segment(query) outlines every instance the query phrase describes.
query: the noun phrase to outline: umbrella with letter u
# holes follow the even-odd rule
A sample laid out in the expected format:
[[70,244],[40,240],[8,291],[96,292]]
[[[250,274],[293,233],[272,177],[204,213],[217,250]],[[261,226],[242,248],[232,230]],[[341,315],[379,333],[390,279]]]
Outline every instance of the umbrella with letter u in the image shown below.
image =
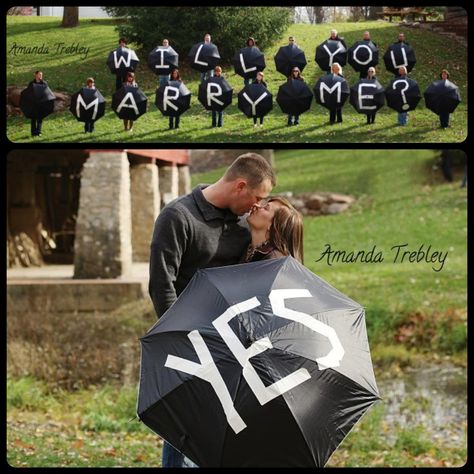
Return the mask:
[[315,275],[290,256],[277,259],[199,270],[177,300],[154,326],[141,339],[141,364],[137,414],[144,423],[200,467],[322,467],[358,420],[380,398],[373,371],[365,324],[364,308]]

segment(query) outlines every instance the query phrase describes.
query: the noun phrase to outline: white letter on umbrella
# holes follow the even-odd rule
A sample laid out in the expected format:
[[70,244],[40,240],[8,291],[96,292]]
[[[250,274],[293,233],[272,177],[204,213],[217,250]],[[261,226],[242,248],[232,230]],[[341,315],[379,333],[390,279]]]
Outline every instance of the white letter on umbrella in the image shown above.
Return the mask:
[[327,52],[330,58],[329,61],[329,66],[332,66],[334,56],[338,53],[344,51],[344,48],[341,46],[339,46],[337,50],[332,53],[331,52],[327,46],[326,44],[322,46]]
[[121,56],[117,59],[117,50],[113,52],[114,59],[115,69],[119,69],[120,64],[123,62],[125,67],[130,67],[132,56],[129,52],[123,51],[126,56]]
[[[211,105],[211,101],[213,101],[222,106],[224,105],[224,103],[216,98],[217,96],[221,96],[222,94],[222,89],[220,85],[216,83],[211,83],[211,82],[207,84],[207,101],[209,108]],[[211,89],[214,88],[218,91],[213,93]]]
[[97,98],[92,101],[88,104],[87,105],[80,94],[79,94],[77,98],[76,109],[76,113],[77,117],[80,117],[80,108],[81,104],[83,106],[85,110],[87,110],[92,107],[94,107],[93,113],[92,116],[92,120],[95,120],[98,111],[98,107],[99,99]]
[[320,85],[320,98],[322,103],[325,103],[324,96],[324,89],[331,95],[334,90],[337,89],[337,103],[341,103],[341,82],[338,82],[335,84],[330,88],[323,82],[321,82]]
[[[359,45],[354,49],[353,53],[353,57],[354,61],[361,65],[365,65],[369,64],[372,60],[373,59],[373,55],[372,51],[370,47],[366,45]],[[368,50],[368,58],[366,61],[362,61],[358,59],[357,54],[358,50],[362,48],[364,48]]]
[[208,66],[208,63],[206,62],[199,61],[198,58],[199,54],[202,49],[204,45],[202,44],[201,44],[198,49],[195,56],[195,62],[196,64],[200,64],[206,66]]
[[332,345],[332,349],[326,356],[316,359],[319,366],[319,370],[339,366],[345,352],[335,330],[331,327],[315,319],[308,314],[286,308],[284,304],[285,299],[308,297],[312,297],[311,293],[305,289],[285,289],[281,290],[272,290],[269,296],[273,311],[275,315],[298,322],[319,333],[327,337],[330,341]]
[[[123,107],[131,108],[135,110],[136,115],[139,115],[139,111],[134,98],[133,93],[130,92],[126,93],[126,94],[117,108],[117,112],[120,112]],[[126,104],[127,100],[131,100],[131,104]]]
[[155,64],[155,69],[160,68],[164,68],[169,69],[170,66],[165,64],[164,63],[164,55],[165,51],[169,50],[169,46],[168,48],[164,48],[160,47],[156,49],[155,52],[157,52],[160,54],[161,60],[160,64],[156,65]]
[[[176,111],[179,110],[177,106],[170,101],[172,100],[176,100],[179,96],[179,89],[175,87],[170,86],[166,86],[164,91],[163,106],[163,107],[166,112],[168,104],[172,109]],[[170,96],[167,92],[171,90],[174,91],[175,95],[174,96]]]
[[246,428],[246,425],[234,407],[232,399],[225,383],[215,363],[207,346],[199,332],[196,330],[189,332],[188,336],[199,358],[200,364],[178,357],[169,354],[164,366],[166,367],[190,374],[209,382],[215,391],[224,410],[227,420],[229,424],[236,434]]
[[229,325],[230,320],[241,313],[248,311],[260,305],[259,300],[255,297],[229,307],[222,315],[213,321],[213,324],[243,368],[243,375],[249,386],[256,396],[261,405],[263,405],[307,380],[311,378],[309,372],[305,369],[300,369],[267,387],[263,383],[256,371],[249,361],[249,359],[273,347],[271,341],[266,337],[254,342],[247,350],[232,330]]
[[256,105],[265,98],[268,94],[265,92],[254,102],[252,101],[248,95],[247,95],[244,91],[243,96],[251,105],[252,109],[252,115],[255,116],[256,116]]
[[256,70],[257,69],[256,67],[246,68],[246,67],[242,52],[241,54],[240,52],[240,62],[244,72],[245,73]]
[[400,48],[403,58],[403,63],[401,64],[396,64],[396,62],[394,52],[392,49],[390,52],[391,59],[392,61],[393,67],[397,69],[403,66],[408,66],[408,63],[406,55],[405,48],[403,47]]
[[369,99],[373,100],[374,99],[374,95],[373,94],[369,95],[363,95],[362,93],[362,89],[366,87],[377,88],[376,84],[366,83],[360,83],[358,87],[358,95],[359,109],[364,110],[372,110],[377,108],[374,104],[373,106],[363,105],[363,99]]

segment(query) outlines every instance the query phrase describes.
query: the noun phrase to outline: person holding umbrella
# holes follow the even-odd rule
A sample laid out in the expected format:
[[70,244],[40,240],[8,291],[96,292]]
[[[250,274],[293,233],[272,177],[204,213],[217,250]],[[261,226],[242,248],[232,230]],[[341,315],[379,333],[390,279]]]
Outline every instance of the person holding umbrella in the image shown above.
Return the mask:
[[[223,121],[223,111],[221,110],[212,110],[212,127],[222,127]],[[222,69],[220,66],[216,66],[214,70],[214,77],[221,77],[222,75]]]
[[[139,87],[135,80],[135,74],[132,72],[128,72],[126,78],[126,79],[123,84],[123,86]],[[124,124],[124,130],[127,131],[133,131],[133,120],[129,120],[125,119],[123,120]]]
[[[398,112],[397,118],[398,124],[398,125],[403,126],[407,125],[408,119],[408,112]],[[407,75],[407,69],[404,65],[399,68],[398,76],[402,79],[406,77]],[[402,33],[399,35],[399,39],[401,34],[404,38],[404,36]]]
[[[116,90],[120,89],[122,87],[123,83],[127,81],[127,75],[123,75],[118,72],[117,71],[116,78]],[[119,43],[119,47],[123,48],[127,48],[127,40],[123,37],[121,37],[118,42]]]
[[[264,80],[264,74],[262,71],[258,71],[260,72],[257,72],[255,80],[254,79],[253,84],[261,84],[265,87],[267,87],[267,83]],[[259,119],[260,123],[260,127],[263,127],[264,115],[259,115],[261,116],[254,116],[253,119],[254,127],[257,127],[257,119]]]
[[[249,37],[246,42],[246,47],[255,47],[256,45],[255,39],[253,37]],[[245,78],[244,76],[244,86],[252,83],[252,79],[251,77]]]
[[[31,120],[31,135],[34,136],[41,136],[42,120],[42,118],[34,118],[32,119]],[[47,82],[43,80],[43,72],[39,70],[37,70],[34,74],[34,79],[27,85],[29,86],[33,84],[43,84],[47,86]]]
[[[170,74],[165,74],[167,75],[159,75],[159,84],[160,86],[164,84],[169,81]],[[162,44],[162,49],[168,49],[169,47],[169,40],[167,39],[163,39]]]
[[[200,77],[200,81],[201,83],[205,80],[211,77],[213,77],[214,73],[214,71],[215,70],[211,69],[205,72],[201,72]],[[204,43],[207,44],[211,44],[211,36],[208,32],[204,37]]]
[[[330,124],[333,125],[337,120],[337,123],[341,123],[343,122],[342,115],[342,107],[338,107],[330,110]],[[331,68],[331,72],[334,76],[338,76],[343,77],[342,68],[338,62],[332,64]]]
[[[362,40],[367,42],[371,42],[376,48],[377,46],[377,44],[373,41],[371,40],[371,36],[369,31],[364,31]],[[374,71],[373,75],[375,76],[375,70],[372,66],[367,69],[368,70],[362,69],[361,68],[360,75],[360,79],[367,78],[365,77],[369,78],[368,76],[368,72],[370,68],[374,69]]]
[[[169,129],[173,129],[174,128],[178,129],[180,125],[180,117],[179,115],[174,117],[173,116],[169,116]],[[171,72],[170,77],[170,81],[175,81],[182,82],[182,80],[180,74],[179,69],[175,69]],[[212,73],[214,72],[213,70]]]
[[[301,72],[299,68],[295,66],[292,70],[291,74],[288,78],[288,82],[295,80],[303,81],[304,83],[304,78],[305,77],[301,76]],[[288,119],[287,126],[295,125],[299,125],[299,115],[294,115],[288,114]]]
[[[84,127],[84,133],[92,133],[94,130],[94,121],[92,120],[90,121],[86,121]],[[95,90],[95,83],[94,78],[90,77],[86,79],[86,86],[88,89]]]
[[[439,114],[440,126],[441,128],[445,128],[449,127],[450,114],[448,113],[441,113]],[[443,69],[440,74],[440,79],[444,80],[444,81],[449,79],[450,77],[448,70],[444,69]]]
[[[367,75],[366,79],[371,80],[376,80],[376,71],[374,67],[369,67],[368,72],[367,70]],[[376,112],[377,114],[376,110],[367,113],[367,124],[373,124],[375,120]]]
[[[211,185],[197,185],[190,194],[181,197],[169,204],[161,211],[155,223],[151,246],[149,291],[158,319],[169,309],[183,291],[198,269],[237,264],[247,248],[251,240],[250,232],[240,216],[250,211],[252,207],[267,197],[276,183],[276,177],[270,164],[262,156],[255,153],[246,153],[238,157],[229,167],[221,178]],[[165,440],[163,448],[162,467],[196,467],[196,465]]]
[[330,33],[330,37],[327,39],[335,41],[340,41],[344,47],[345,48],[347,49],[347,46],[344,40],[344,37],[340,37],[336,29],[332,29]]

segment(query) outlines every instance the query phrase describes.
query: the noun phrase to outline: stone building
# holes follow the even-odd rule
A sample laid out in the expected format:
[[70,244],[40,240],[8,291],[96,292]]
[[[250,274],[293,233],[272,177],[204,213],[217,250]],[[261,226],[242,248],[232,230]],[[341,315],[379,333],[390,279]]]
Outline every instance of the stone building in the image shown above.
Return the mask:
[[190,191],[189,158],[188,150],[93,149],[75,150],[14,150],[7,157],[7,266],[24,266],[54,263],[74,264],[74,278],[114,278],[126,276],[130,271],[132,262],[147,262],[149,255],[149,248],[154,222],[161,208],[175,198]]

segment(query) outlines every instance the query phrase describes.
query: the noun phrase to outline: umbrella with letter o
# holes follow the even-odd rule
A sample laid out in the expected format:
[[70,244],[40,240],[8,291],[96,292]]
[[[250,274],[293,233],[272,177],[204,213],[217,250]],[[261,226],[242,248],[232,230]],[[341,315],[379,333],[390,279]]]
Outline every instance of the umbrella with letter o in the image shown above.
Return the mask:
[[193,45],[188,55],[192,68],[200,72],[205,72],[213,69],[219,64],[220,58],[219,52],[217,46],[213,43],[209,43],[201,42]]
[[422,97],[419,87],[416,81],[410,78],[404,77],[400,77],[392,80],[385,90],[386,101],[388,106],[400,113],[410,111],[415,109]]
[[304,81],[292,79],[290,79],[280,86],[278,92],[276,100],[283,113],[293,115],[299,115],[310,109],[313,96],[313,94],[311,90]]
[[395,43],[389,46],[386,52],[383,57],[386,69],[394,74],[398,75],[399,69],[401,66],[405,66],[407,68],[407,72],[410,72],[416,64],[416,57],[414,49],[410,45],[406,43],[400,42],[402,43]]
[[56,98],[54,94],[46,83],[35,83],[31,82],[25,89],[23,89],[20,95],[20,107],[23,113],[27,118],[34,119],[42,119],[54,112],[54,105]]
[[124,47],[120,47],[110,53],[106,62],[108,67],[112,74],[119,74],[123,76],[128,72],[134,72],[139,62],[139,60],[134,50]]
[[147,97],[138,87],[128,86],[123,86],[114,93],[112,97],[112,108],[118,116],[120,118],[126,120],[136,120],[147,111]]
[[164,116],[179,116],[190,108],[191,93],[182,81],[168,81],[167,83],[158,87],[156,91],[155,104]]
[[275,64],[276,70],[282,74],[286,77],[290,76],[291,72],[294,67],[298,67],[302,72],[307,63],[304,52],[297,45],[291,44],[279,48],[278,52],[274,57]]
[[366,330],[364,308],[317,276],[290,256],[271,260],[199,270],[176,301],[161,318],[141,339],[141,364],[137,414],[144,423],[200,467],[322,467],[355,424],[380,397],[374,376]]
[[105,111],[105,100],[101,93],[96,89],[91,89],[83,86],[79,91],[72,95],[70,107],[69,109],[79,122],[89,122],[96,121],[104,115]]
[[170,74],[173,70],[178,68],[179,62],[179,54],[170,46],[166,47],[160,46],[151,51],[148,56],[148,65],[151,70],[157,75],[166,75]]
[[238,94],[238,108],[249,118],[263,116],[267,115],[273,109],[272,95],[264,85],[260,84],[251,84],[245,86]]
[[350,102],[359,114],[369,114],[377,111],[385,104],[385,91],[382,85],[375,79],[363,79],[354,84],[350,89]]
[[199,86],[198,99],[205,108],[206,110],[221,111],[231,104],[233,89],[222,76],[218,77],[214,76],[202,82]]
[[350,90],[347,82],[342,76],[331,74],[326,74],[317,81],[313,90],[315,97],[317,103],[330,110],[334,110],[343,106],[350,94]]
[[461,101],[461,99],[458,86],[448,80],[436,80],[430,84],[424,93],[424,96],[426,107],[438,115],[443,114],[448,114],[453,113],[456,108]]
[[320,68],[325,71],[328,71],[333,63],[338,63],[342,66],[346,65],[347,59],[347,50],[344,46],[342,42],[338,40],[333,40],[327,39],[316,48],[315,60]]
[[266,66],[263,53],[255,46],[250,47],[244,47],[233,56],[232,61],[236,73],[245,78],[255,78],[257,73],[258,72],[263,70]]
[[367,71],[369,67],[377,66],[379,59],[379,51],[376,45],[372,41],[368,40],[361,40],[354,43],[348,50],[348,63],[352,66],[355,71],[360,72]]

